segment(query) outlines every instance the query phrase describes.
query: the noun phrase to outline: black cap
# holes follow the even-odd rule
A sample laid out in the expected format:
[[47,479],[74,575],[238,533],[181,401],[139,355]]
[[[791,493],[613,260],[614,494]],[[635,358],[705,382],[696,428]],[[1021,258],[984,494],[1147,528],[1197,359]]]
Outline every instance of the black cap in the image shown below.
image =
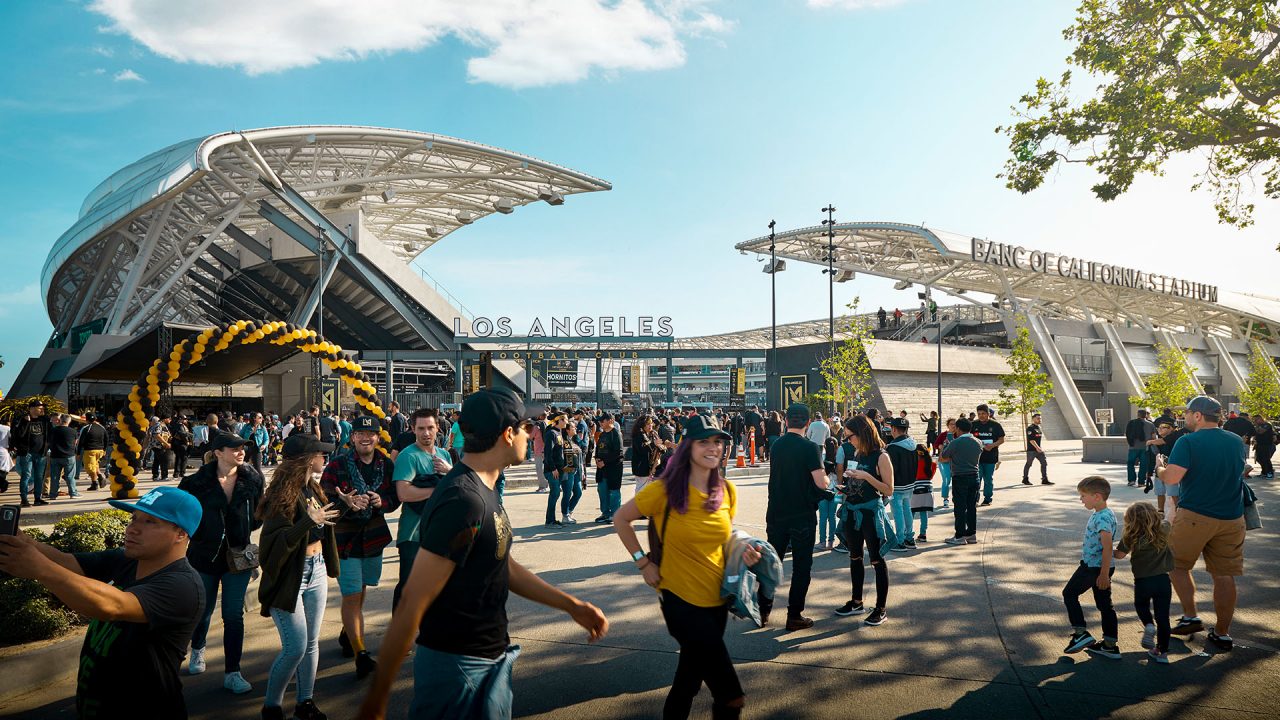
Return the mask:
[[486,388],[471,394],[463,401],[459,426],[465,434],[486,438],[495,438],[508,428],[515,427],[529,417],[523,404],[514,392],[505,388]]
[[807,422],[811,416],[811,412],[809,407],[802,403],[793,403],[786,409],[786,418],[789,420],[802,420]]
[[313,435],[304,432],[291,434],[283,443],[282,452],[285,457],[299,457],[319,453],[333,452],[335,448],[334,443],[324,443]]
[[240,448],[247,444],[248,440],[227,432],[218,432],[214,434],[210,444],[213,451],[228,448]]
[[377,433],[381,430],[381,426],[377,418],[369,415],[360,415],[355,418],[352,423],[352,432],[368,431]]
[[909,429],[910,423],[908,419],[903,417],[894,417],[889,421],[889,425],[894,428],[903,429]]
[[704,416],[700,414],[696,414],[686,419],[684,423],[684,436],[686,440],[696,440],[714,437],[720,437],[727,440],[731,438],[730,434],[717,427]]

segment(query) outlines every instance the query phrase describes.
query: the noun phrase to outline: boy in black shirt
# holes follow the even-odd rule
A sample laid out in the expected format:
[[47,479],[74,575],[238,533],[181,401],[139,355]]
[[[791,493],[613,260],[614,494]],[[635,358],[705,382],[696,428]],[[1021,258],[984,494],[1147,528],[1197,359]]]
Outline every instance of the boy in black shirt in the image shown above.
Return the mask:
[[125,548],[92,553],[66,554],[24,535],[0,536],[0,569],[13,575],[37,580],[72,610],[92,619],[81,651],[76,698],[77,713],[80,718],[187,718],[178,669],[195,626],[203,611],[204,599],[203,583],[185,558],[189,537],[199,525],[202,509],[197,499],[176,487],[159,487],[132,504],[114,499],[109,504],[134,513],[125,535]]
[[1001,424],[991,418],[990,409],[985,403],[976,407],[977,415],[976,421],[972,423],[971,434],[983,444],[983,451],[979,461],[979,472],[982,483],[983,499],[981,506],[988,506],[992,504],[994,488],[994,472],[999,460],[999,447],[1005,442],[1005,432]]
[[520,648],[509,645],[506,606],[509,591],[548,606],[564,610],[596,640],[607,633],[608,621],[600,610],[547,584],[511,557],[512,528],[494,490],[502,469],[526,460],[531,425],[515,393],[504,389],[485,389],[466,397],[459,424],[464,436],[463,459],[442,479],[423,511],[420,550],[381,649],[375,681],[358,715],[362,718],[386,717],[389,692],[411,643],[415,626],[419,629],[414,660],[414,697],[408,714],[413,718],[462,717],[510,718],[511,709],[511,668]]
[[[792,574],[788,596],[788,616],[785,629],[792,631],[812,627],[813,620],[802,615],[810,582],[813,553],[817,527],[816,512],[819,494],[827,492],[827,479],[824,471],[820,448],[803,435],[810,419],[809,407],[795,402],[786,411],[786,432],[774,442],[771,452],[766,528],[767,538],[781,560],[790,548],[793,556]],[[774,601],[760,593],[759,602],[762,626],[766,623]]]
[[1046,455],[1043,448],[1044,435],[1040,425],[1042,418],[1041,413],[1032,414],[1032,423],[1026,427],[1026,461],[1023,471],[1022,484],[1031,485],[1029,474],[1034,462],[1038,461],[1040,465],[1042,485],[1052,485],[1047,476],[1047,464]]

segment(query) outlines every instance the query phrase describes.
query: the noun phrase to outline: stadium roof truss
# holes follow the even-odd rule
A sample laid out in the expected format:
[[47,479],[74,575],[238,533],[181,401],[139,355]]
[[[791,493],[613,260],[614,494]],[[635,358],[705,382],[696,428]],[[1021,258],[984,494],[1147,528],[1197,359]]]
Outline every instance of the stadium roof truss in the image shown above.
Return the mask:
[[[342,326],[347,335],[376,347],[379,340],[415,344],[411,335],[442,334],[409,318],[399,326],[372,315],[386,308],[353,306],[362,297],[378,293],[400,316],[428,314],[391,281],[390,290],[378,284],[378,267],[360,267],[340,230],[325,221],[323,214],[359,207],[364,226],[385,245],[381,266],[407,264],[444,236],[493,212],[505,213],[539,200],[558,206],[570,194],[611,189],[607,182],[533,158],[459,139],[410,131],[348,126],[298,126],[223,133],[178,143],[148,156],[115,173],[87,195],[76,223],[55,242],[42,272],[42,293],[56,333],[104,317],[108,333],[137,334],[161,322],[208,323],[234,317],[266,317],[316,301],[316,288],[351,286],[354,294],[324,308],[326,317]],[[264,232],[282,230],[304,245],[329,242],[337,258],[332,267],[299,269],[275,262]],[[265,261],[257,270],[241,272],[237,252],[243,248]],[[341,261],[346,275],[327,285]]]
[[[966,294],[980,293],[996,297],[1003,310],[1030,311],[1044,317],[1139,326],[1148,329],[1173,329],[1234,338],[1274,338],[1273,326],[1280,321],[1280,299],[1221,290],[1215,302],[1035,271],[980,262],[973,257],[972,237],[906,224],[875,222],[834,224],[832,242],[835,268],[930,286],[979,306],[983,302]],[[774,244],[776,257],[826,266],[829,239],[827,227],[815,226],[775,234]],[[736,244],[737,250],[769,255],[769,235]]]

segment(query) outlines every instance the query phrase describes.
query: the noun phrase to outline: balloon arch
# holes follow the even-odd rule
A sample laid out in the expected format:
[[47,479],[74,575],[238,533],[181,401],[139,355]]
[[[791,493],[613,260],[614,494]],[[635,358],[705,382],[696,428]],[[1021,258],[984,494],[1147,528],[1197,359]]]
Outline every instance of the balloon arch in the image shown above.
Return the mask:
[[[326,340],[313,330],[278,321],[259,324],[248,320],[241,320],[208,329],[173,346],[167,358],[157,358],[131,389],[126,405],[117,415],[119,439],[111,454],[111,496],[120,499],[138,497],[137,475],[150,422],[163,393],[185,370],[207,358],[235,347],[262,342],[292,347],[318,358],[352,388],[356,402],[368,413],[380,419],[387,418],[377,397],[375,387],[368,382],[359,364],[344,353],[341,347]],[[392,440],[385,429],[380,431],[381,449],[385,454]]]

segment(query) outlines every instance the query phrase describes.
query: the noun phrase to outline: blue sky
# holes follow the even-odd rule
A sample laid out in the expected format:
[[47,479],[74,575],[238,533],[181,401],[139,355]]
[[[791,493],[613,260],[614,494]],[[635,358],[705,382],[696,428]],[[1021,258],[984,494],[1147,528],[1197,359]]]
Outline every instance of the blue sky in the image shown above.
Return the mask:
[[[513,317],[518,328],[534,315],[671,315],[677,336],[706,334],[769,324],[769,284],[753,258],[737,255],[732,244],[764,233],[771,218],[783,229],[818,223],[822,206],[834,202],[838,221],[877,220],[917,223],[1270,295],[1279,259],[1274,250],[1280,214],[1264,200],[1256,227],[1242,231],[1217,224],[1210,195],[1189,191],[1201,159],[1177,158],[1162,178],[1144,178],[1120,201],[1101,205],[1087,190],[1095,180],[1087,169],[1065,169],[1035,194],[1020,197],[996,178],[1007,151],[994,126],[1010,121],[1009,106],[1042,75],[1057,77],[1070,50],[1061,36],[1076,3],[948,0],[663,0],[503,0],[491,2],[381,0],[348,5],[371,10],[358,17],[327,17],[302,0],[275,3],[132,0],[11,0],[0,5],[0,24],[10,29],[0,60],[0,238],[6,281],[0,292],[0,388],[8,388],[22,363],[46,342],[51,329],[38,290],[40,269],[51,244],[73,221],[86,192],[119,167],[178,140],[233,129],[288,124],[368,124],[448,134],[525,153],[607,179],[613,191],[572,197],[563,207],[531,206],[509,216],[492,216],[441,241],[419,262],[475,314]],[[819,268],[795,266],[778,277],[780,323],[826,316],[827,287]],[[893,292],[888,281],[862,279],[836,287],[838,305],[860,294],[864,307],[915,305],[914,291]],[[222,7],[230,22],[208,14]]]

